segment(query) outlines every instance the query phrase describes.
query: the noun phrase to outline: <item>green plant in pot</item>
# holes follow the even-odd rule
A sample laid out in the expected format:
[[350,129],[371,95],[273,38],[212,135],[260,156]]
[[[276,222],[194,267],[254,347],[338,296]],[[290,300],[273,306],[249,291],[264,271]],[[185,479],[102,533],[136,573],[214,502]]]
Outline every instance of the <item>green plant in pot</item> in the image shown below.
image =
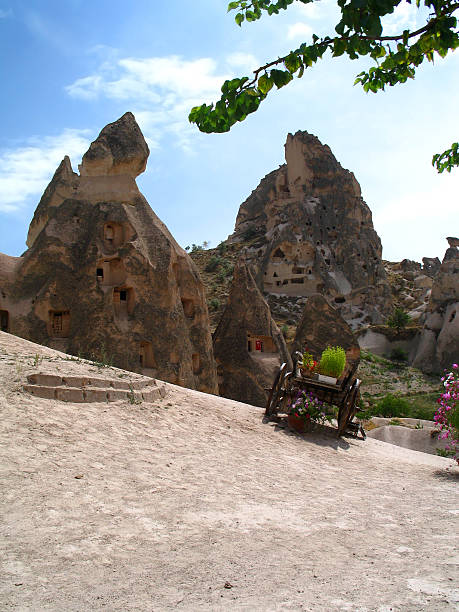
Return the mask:
[[318,367],[318,361],[314,360],[313,356],[306,347],[302,358],[301,364],[301,368],[302,374],[309,377],[313,377],[316,373],[317,365]]
[[343,348],[339,346],[328,346],[322,353],[319,365],[319,371],[320,373],[319,380],[323,380],[323,382],[329,382],[335,385],[337,380],[343,373],[346,365],[346,354]]

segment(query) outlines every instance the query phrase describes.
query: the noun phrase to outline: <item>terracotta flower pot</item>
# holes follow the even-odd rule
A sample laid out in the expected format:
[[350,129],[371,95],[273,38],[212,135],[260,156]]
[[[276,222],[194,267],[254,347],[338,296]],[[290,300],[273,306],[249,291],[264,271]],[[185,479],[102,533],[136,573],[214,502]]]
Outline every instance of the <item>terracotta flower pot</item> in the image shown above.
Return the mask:
[[300,433],[304,433],[311,430],[311,421],[295,415],[290,413],[288,416],[288,424],[290,428]]

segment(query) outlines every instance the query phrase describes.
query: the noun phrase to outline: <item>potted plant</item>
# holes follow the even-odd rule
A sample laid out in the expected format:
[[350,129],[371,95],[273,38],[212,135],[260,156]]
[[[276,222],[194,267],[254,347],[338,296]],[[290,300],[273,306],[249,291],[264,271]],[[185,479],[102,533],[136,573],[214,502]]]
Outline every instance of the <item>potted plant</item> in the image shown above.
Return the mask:
[[319,363],[314,359],[312,354],[308,351],[307,346],[303,354],[302,360],[300,363],[300,370],[302,375],[309,378],[317,378],[317,374],[316,370]]
[[288,424],[290,428],[302,433],[310,430],[314,423],[324,424],[327,421],[331,421],[332,417],[326,414],[325,409],[325,404],[316,397],[311,392],[299,391],[290,402],[288,409]]
[[322,353],[319,365],[319,381],[331,384],[336,384],[338,379],[344,371],[346,364],[346,354],[343,348],[339,346],[334,346],[336,347],[328,346]]

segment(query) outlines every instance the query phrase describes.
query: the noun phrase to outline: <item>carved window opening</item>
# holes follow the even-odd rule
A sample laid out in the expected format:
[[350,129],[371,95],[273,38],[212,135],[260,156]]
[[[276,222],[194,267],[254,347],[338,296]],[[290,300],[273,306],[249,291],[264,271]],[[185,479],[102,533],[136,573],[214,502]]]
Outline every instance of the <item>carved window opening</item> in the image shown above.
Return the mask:
[[303,274],[305,271],[306,270],[302,267],[293,267],[292,272],[294,274]]
[[193,300],[184,298],[182,298],[181,302],[185,316],[190,319],[194,318],[195,312],[195,306]]
[[103,284],[104,286],[117,285],[123,284],[126,280],[126,276],[127,276],[123,261],[119,258],[108,259],[100,260],[97,264],[96,274],[97,280]]
[[293,278],[295,279],[291,279],[291,283],[296,284],[304,284],[304,278]]
[[343,296],[338,296],[334,298],[335,303],[341,304],[339,303],[345,303],[346,300],[345,299]]
[[454,320],[456,315],[456,311],[453,311],[449,319],[450,324],[453,320]]
[[273,277],[278,277],[277,273],[275,272],[274,271]]
[[247,342],[248,352],[255,353],[277,353],[278,351],[277,347],[274,342],[272,337],[268,336],[255,336],[251,334],[247,334]]
[[330,263],[330,259],[326,258],[325,261],[326,264],[329,265],[330,265],[331,261]]
[[286,279],[281,283],[284,285],[288,284],[288,279]]
[[128,240],[134,233],[131,227],[127,224],[122,224],[114,222],[109,222],[104,224],[103,233],[103,237],[105,246],[109,249],[118,248]]
[[141,368],[152,369],[150,368],[155,368],[155,361],[154,357],[152,344],[149,342],[141,342],[139,349],[139,361]]
[[312,274],[312,270],[308,270],[308,275],[311,275]]
[[200,358],[198,353],[194,353],[193,355],[192,353],[192,362],[193,374],[199,374],[201,367],[200,362]]
[[49,335],[53,337],[59,337],[63,338],[68,337],[70,329],[70,311],[66,310],[64,311],[49,311]]
[[8,311],[4,310],[0,310],[0,327],[1,331],[8,332],[9,326],[9,315]]
[[120,288],[115,288],[113,291],[113,302],[115,310],[115,314],[119,316],[131,314],[134,308],[135,302],[135,298],[133,289],[128,287],[122,287]]
[[281,248],[277,248],[273,255],[274,258],[284,258],[285,256],[285,255]]

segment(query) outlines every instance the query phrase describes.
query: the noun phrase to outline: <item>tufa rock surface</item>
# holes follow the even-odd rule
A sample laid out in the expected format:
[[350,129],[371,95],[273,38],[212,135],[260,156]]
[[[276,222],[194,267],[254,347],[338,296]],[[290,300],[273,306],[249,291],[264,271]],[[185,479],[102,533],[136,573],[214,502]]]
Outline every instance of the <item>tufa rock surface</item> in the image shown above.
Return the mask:
[[459,357],[459,239],[448,237],[449,246],[446,252],[438,272],[434,279],[423,329],[420,334],[419,345],[413,362],[414,366],[427,373],[440,373],[445,369],[450,367],[453,362],[458,363]]
[[214,355],[216,360],[220,395],[229,398],[259,406],[265,407],[268,395],[265,389],[271,388],[276,373],[283,362],[292,365],[283,337],[272,317],[269,307],[258,288],[251,272],[243,261],[239,261],[234,270],[233,279],[227,305],[213,338]]
[[365,323],[382,323],[392,308],[391,295],[381,258],[382,250],[380,240],[373,227],[371,211],[362,198],[360,187],[353,174],[342,168],[327,145],[322,145],[318,138],[306,132],[288,135],[285,147],[286,164],[266,176],[239,209],[234,232],[229,238],[230,243],[250,242],[245,255],[247,262],[255,266],[258,286],[266,293],[297,297],[307,297],[317,293],[325,295],[340,311],[343,317],[355,328]]
[[155,214],[137,188],[134,177],[145,168],[148,148],[132,114],[127,112],[122,118],[104,128],[83,158],[80,176],[73,172],[68,157],[63,160],[38,205],[29,232],[29,248],[21,258],[0,257],[0,310],[2,329],[28,339],[72,354],[88,357],[194,389],[212,393],[217,393],[217,381],[207,309],[202,282],[190,257],[175,241],[166,227]]
[[308,298],[301,317],[292,346],[292,354],[296,351],[304,352],[305,347],[318,362],[322,352],[327,346],[341,346],[346,352],[346,369],[349,369],[351,365],[358,364],[360,360],[360,349],[358,341],[351,328],[341,316],[337,310],[328,303],[324,296],[317,294]]
[[134,178],[145,171],[149,150],[142,133],[132,113],[127,112],[117,121],[106,126],[100,133],[97,139],[92,143],[82,159],[82,163],[79,167],[81,176],[99,176],[128,175]]

